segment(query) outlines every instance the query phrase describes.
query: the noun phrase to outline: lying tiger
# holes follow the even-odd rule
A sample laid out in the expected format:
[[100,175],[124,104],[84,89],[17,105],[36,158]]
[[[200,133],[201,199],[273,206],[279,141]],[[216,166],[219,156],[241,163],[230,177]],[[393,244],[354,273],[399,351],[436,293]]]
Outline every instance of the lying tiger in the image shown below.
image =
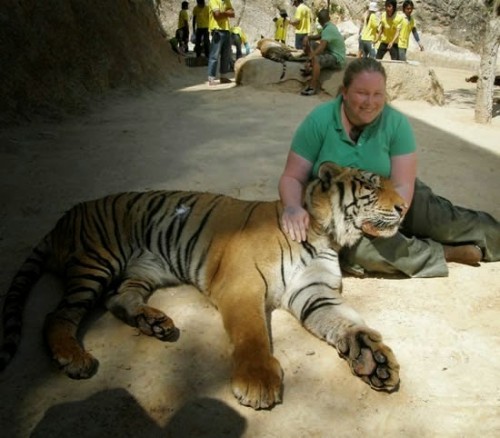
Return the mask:
[[262,56],[273,61],[280,62],[284,63],[285,61],[296,62],[304,62],[308,60],[308,57],[301,51],[296,51],[284,44],[275,40],[267,38],[262,38],[257,42],[256,46],[258,50],[260,50]]
[[384,344],[379,333],[366,326],[363,319],[341,299],[341,275],[337,252],[341,246],[354,244],[364,232],[374,236],[392,236],[401,222],[403,201],[393,189],[389,181],[370,173],[324,163],[320,168],[318,177],[309,183],[305,195],[305,204],[312,218],[306,242],[295,243],[279,227],[282,203],[237,200],[223,195],[176,191],[154,191],[142,193],[124,193],[76,205],[59,220],[55,227],[32,252],[15,276],[6,297],[3,313],[4,342],[0,357],[0,370],[13,358],[20,342],[22,309],[28,293],[45,270],[53,271],[65,280],[65,293],[57,309],[46,317],[45,337],[54,359],[62,370],[73,379],[87,379],[97,372],[98,361],[82,347],[76,335],[83,319],[101,298],[105,298],[107,308],[116,316],[145,334],[164,340],[176,338],[178,331],[166,313],[145,304],[156,288],[186,284],[194,285],[218,307],[233,347],[232,390],[239,402],[257,409],[271,407],[282,400],[282,372],[279,362],[272,355],[266,312],[278,307],[288,310],[312,333],[336,348],[340,356],[347,361],[353,373],[376,390],[392,391],[399,385],[399,366],[391,349]]

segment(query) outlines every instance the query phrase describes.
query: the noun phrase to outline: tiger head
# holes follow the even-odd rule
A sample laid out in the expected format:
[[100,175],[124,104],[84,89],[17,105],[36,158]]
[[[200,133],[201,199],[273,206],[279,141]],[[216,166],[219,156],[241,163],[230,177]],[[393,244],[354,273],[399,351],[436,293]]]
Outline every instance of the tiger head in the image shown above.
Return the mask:
[[371,236],[390,237],[396,233],[404,215],[405,202],[395,190],[390,180],[373,173],[352,168],[344,168],[330,162],[325,162],[319,167],[318,177],[309,184],[306,190],[305,199],[306,207],[312,219],[312,227],[316,232],[329,235],[333,242],[341,246],[351,246],[359,240],[363,233]]

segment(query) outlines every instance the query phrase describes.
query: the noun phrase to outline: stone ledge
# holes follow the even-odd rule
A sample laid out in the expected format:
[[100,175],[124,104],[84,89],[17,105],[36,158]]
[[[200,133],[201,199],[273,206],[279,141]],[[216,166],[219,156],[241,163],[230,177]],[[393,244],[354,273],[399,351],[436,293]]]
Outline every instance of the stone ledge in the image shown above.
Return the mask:
[[[387,96],[389,101],[398,99],[405,100],[422,100],[435,105],[444,105],[445,101],[444,90],[433,69],[424,66],[419,64],[395,61],[382,61],[387,73]],[[306,82],[300,71],[304,63],[290,62],[282,63],[263,58],[258,50],[246,57],[237,60],[235,67],[236,83],[240,85],[250,85],[258,88],[277,84],[285,86],[288,81],[294,81],[302,84]],[[332,96],[336,96],[342,81],[343,71],[334,72],[326,70],[321,73],[322,90]],[[356,58],[348,57],[346,62],[350,62]]]

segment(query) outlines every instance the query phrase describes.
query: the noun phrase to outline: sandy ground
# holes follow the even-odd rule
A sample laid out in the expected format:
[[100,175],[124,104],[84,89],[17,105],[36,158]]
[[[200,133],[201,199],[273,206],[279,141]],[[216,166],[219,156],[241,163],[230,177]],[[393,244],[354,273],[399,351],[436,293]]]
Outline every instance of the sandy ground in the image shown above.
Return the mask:
[[[310,335],[286,312],[274,311],[272,324],[275,354],[284,369],[284,401],[270,411],[257,411],[239,406],[229,388],[230,348],[218,314],[199,293],[187,287],[157,291],[150,302],[168,312],[182,332],[177,343],[165,343],[143,336],[105,312],[97,312],[84,334],[85,346],[101,361],[98,375],[86,381],[72,381],[53,368],[42,343],[41,330],[45,314],[55,306],[62,292],[58,280],[49,276],[43,277],[30,296],[20,353],[0,377],[0,433],[5,437],[99,437],[104,436],[133,437],[367,437],[452,437],[499,436],[500,424],[500,263],[489,263],[477,268],[451,264],[449,278],[423,279],[344,278],[344,296],[363,316],[371,327],[380,330],[400,361],[402,383],[398,392],[390,394],[377,393],[355,377],[333,349]],[[0,288],[3,292],[31,246],[54,224],[60,214],[76,202],[119,191],[151,189],[186,189],[215,191],[246,198],[273,199],[294,129],[307,113],[326,96],[304,97],[289,93],[228,86],[209,88],[204,84],[206,69],[180,67],[168,86],[128,96],[116,95],[91,114],[58,123],[46,123],[5,130],[0,133],[1,208],[0,213]],[[483,209],[500,218],[500,116],[488,127],[472,123],[474,87],[463,80],[472,72],[440,68],[435,70],[445,86],[449,103],[440,109],[421,102],[394,102],[397,107],[410,114],[419,143],[420,176],[438,192],[460,204]]]

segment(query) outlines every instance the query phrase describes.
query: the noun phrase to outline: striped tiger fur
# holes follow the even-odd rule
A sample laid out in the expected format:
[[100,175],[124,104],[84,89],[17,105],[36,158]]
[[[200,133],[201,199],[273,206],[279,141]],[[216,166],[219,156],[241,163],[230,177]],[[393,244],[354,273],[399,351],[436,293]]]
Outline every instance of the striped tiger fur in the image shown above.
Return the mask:
[[23,305],[30,290],[45,271],[53,271],[65,280],[65,292],[56,310],[47,316],[44,335],[54,360],[69,377],[77,379],[89,378],[97,371],[98,361],[83,348],[77,336],[79,325],[99,300],[104,299],[107,307],[114,315],[148,335],[164,340],[176,339],[178,332],[172,320],[163,312],[147,305],[147,298],[159,287],[186,284],[195,286],[213,302],[221,313],[226,331],[234,347],[233,356],[232,390],[240,403],[257,409],[270,407],[281,401],[282,375],[280,364],[272,355],[267,324],[270,309],[281,307],[288,310],[313,334],[331,344],[348,363],[353,373],[375,389],[393,391],[399,384],[399,366],[390,348],[383,344],[379,333],[366,326],[362,318],[341,299],[341,275],[337,252],[341,246],[352,245],[365,233],[381,236],[394,235],[401,221],[402,201],[388,181],[370,173],[323,163],[318,177],[310,182],[305,193],[305,204],[312,218],[306,242],[298,243],[290,239],[280,228],[281,202],[244,201],[217,194],[175,191],[157,191],[119,194],[76,205],[66,213],[26,260],[14,278],[6,297],[3,312],[4,341],[0,356],[1,370],[12,359],[20,343]]
[[286,76],[286,62],[306,62],[309,58],[301,51],[299,52],[295,51],[283,43],[267,38],[261,38],[256,45],[257,49],[260,50],[262,57],[266,58],[273,61],[281,63],[283,67],[282,73],[279,80],[281,80]]

